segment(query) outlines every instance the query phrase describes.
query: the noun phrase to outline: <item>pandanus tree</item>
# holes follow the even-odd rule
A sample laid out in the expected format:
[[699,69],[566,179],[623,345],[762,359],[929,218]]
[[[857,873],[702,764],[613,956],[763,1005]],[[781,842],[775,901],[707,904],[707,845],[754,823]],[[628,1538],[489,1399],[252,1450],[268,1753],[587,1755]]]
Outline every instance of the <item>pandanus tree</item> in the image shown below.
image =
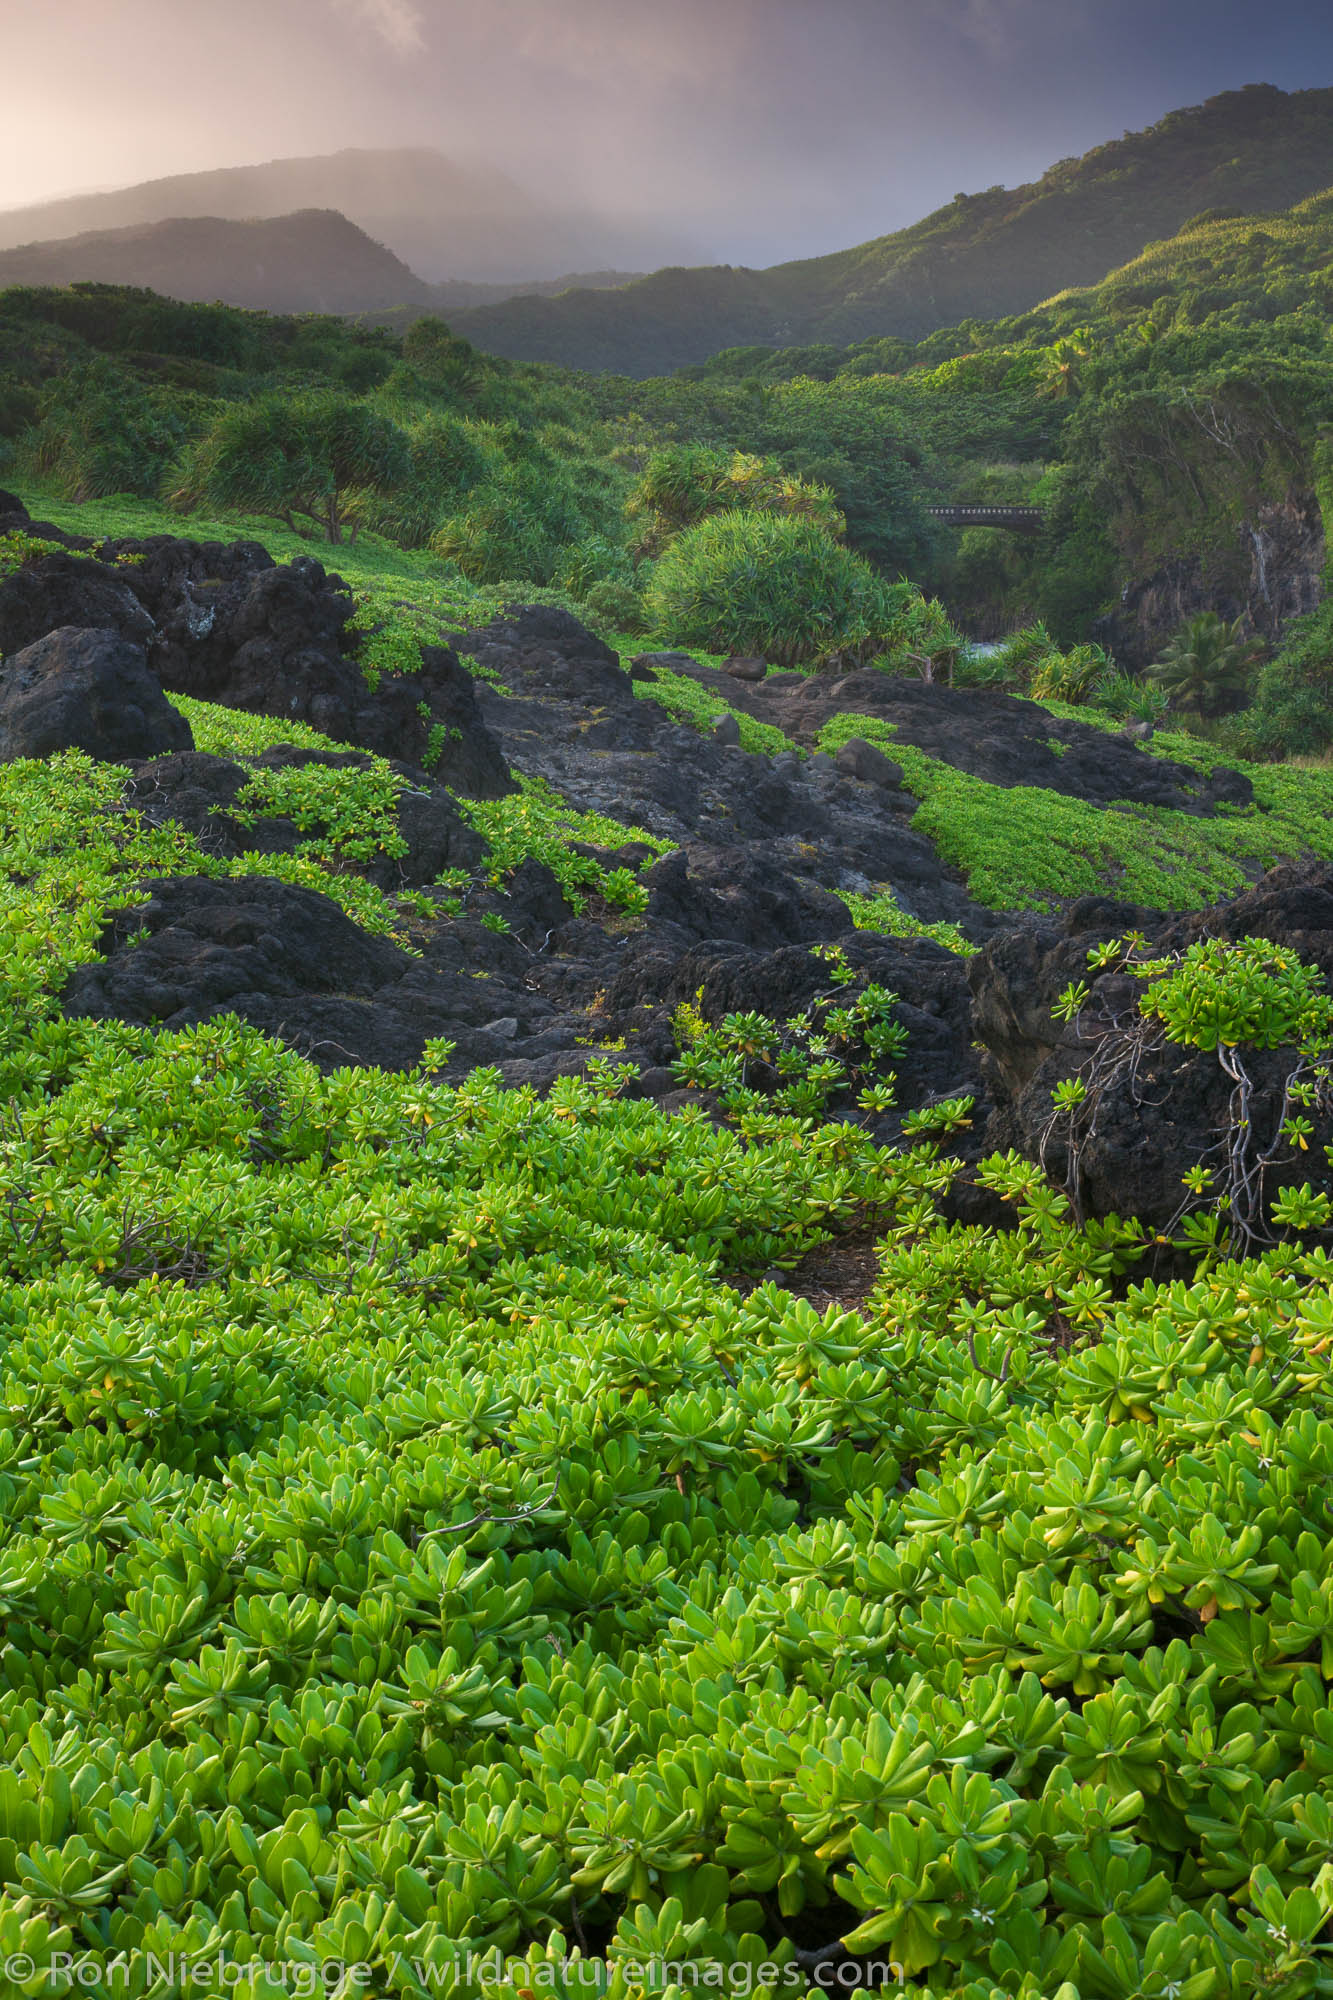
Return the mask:
[[758,655],[777,665],[860,663],[889,650],[915,651],[916,628],[907,614],[921,599],[911,584],[888,582],[859,555],[841,545],[811,519],[742,509],[710,515],[675,538],[657,563],[645,600],[653,628],[673,644]]
[[1243,692],[1263,650],[1262,643],[1244,630],[1241,619],[1229,624],[1215,612],[1202,612],[1190,620],[1165,647],[1160,657],[1147,671],[1148,677],[1166,693],[1175,709],[1213,716]]
[[842,541],[847,524],[829,485],[785,471],[775,457],[696,444],[672,444],[653,453],[630,494],[626,511],[631,521],[642,522],[637,552],[657,556],[676,535],[719,513],[760,512],[806,519],[836,541]]
[[330,543],[341,543],[346,526],[355,534],[357,494],[388,492],[408,478],[412,469],[408,441],[402,429],[367,403],[320,391],[288,397],[266,396],[229,406],[192,450],[176,503],[273,515],[295,531],[297,516],[316,522]]

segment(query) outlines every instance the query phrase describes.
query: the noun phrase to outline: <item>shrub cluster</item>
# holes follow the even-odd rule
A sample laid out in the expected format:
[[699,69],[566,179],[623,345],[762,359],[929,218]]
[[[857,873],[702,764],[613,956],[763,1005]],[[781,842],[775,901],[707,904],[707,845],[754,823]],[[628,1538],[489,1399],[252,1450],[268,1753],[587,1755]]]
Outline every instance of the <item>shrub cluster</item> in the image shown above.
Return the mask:
[[737,510],[715,514],[677,536],[657,562],[646,596],[646,612],[653,629],[670,643],[757,655],[783,667],[818,662],[837,655],[868,659],[890,648],[896,617],[910,587],[885,583],[860,556],[836,543],[816,522],[797,516]]

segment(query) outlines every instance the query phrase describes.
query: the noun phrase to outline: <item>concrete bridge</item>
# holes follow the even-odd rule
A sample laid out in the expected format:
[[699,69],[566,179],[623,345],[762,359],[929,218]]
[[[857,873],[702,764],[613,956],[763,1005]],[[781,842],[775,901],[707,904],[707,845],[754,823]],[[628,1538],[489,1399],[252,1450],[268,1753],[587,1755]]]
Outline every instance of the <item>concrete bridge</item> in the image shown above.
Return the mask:
[[954,505],[928,508],[927,512],[933,518],[953,527],[987,526],[1007,529],[1014,532],[1032,534],[1039,532],[1044,523],[1044,510],[1038,507],[1017,506]]

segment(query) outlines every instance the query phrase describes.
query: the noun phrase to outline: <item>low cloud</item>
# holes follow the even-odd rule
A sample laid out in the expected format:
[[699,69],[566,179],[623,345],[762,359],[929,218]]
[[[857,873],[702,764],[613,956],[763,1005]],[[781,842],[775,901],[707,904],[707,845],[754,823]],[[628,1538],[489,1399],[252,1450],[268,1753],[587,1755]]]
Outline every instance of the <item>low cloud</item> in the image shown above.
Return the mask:
[[413,0],[335,0],[340,12],[367,23],[395,53],[405,56],[423,49],[425,45],[420,11]]

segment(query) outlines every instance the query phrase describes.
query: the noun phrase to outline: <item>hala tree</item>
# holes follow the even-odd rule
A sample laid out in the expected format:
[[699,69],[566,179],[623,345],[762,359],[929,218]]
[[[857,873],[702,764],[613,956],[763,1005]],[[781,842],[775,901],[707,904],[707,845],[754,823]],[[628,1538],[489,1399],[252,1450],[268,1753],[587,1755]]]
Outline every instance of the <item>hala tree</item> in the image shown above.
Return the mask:
[[408,440],[399,427],[366,403],[325,392],[310,392],[292,397],[267,396],[229,406],[192,451],[176,502],[275,515],[295,531],[297,515],[317,522],[329,543],[341,543],[345,526],[355,535],[354,494],[389,492],[410,477],[411,465]]
[[847,524],[829,487],[783,470],[776,458],[692,443],[667,445],[653,454],[630,495],[626,513],[644,523],[639,549],[646,555],[657,555],[673,537],[713,514],[741,511],[774,513],[808,519],[837,541],[843,538]]
[[656,565],[645,603],[652,625],[669,643],[756,654],[778,665],[867,659],[894,646],[907,604],[917,595],[907,584],[889,584],[859,555],[836,542],[815,522],[801,517],[745,510],[712,514],[674,539]]

